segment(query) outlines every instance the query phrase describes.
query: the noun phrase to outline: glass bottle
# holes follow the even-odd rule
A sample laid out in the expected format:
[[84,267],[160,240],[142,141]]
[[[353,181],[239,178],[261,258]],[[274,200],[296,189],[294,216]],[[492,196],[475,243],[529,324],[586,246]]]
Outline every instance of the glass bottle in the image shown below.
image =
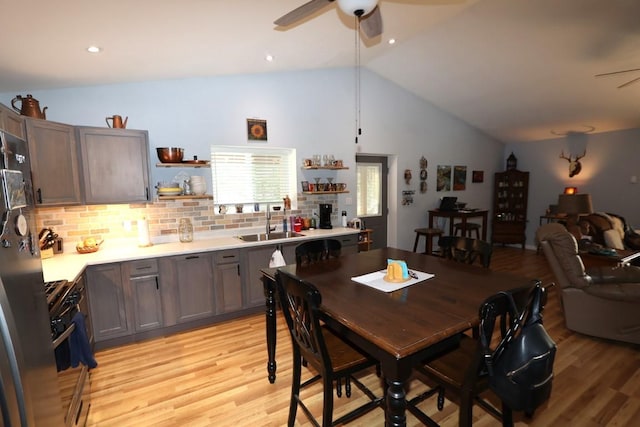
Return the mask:
[[191,222],[189,218],[182,218],[180,220],[178,229],[179,237],[180,242],[193,242],[193,227]]

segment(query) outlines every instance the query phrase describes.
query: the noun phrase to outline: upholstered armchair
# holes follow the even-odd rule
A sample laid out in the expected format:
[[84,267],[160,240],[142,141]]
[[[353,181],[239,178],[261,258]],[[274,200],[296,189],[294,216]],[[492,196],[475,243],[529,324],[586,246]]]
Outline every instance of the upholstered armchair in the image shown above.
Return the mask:
[[545,224],[536,231],[536,238],[541,246],[560,287],[560,295],[567,329],[593,336],[640,344],[640,268],[628,265],[621,265],[613,267],[598,267],[586,271],[578,252],[578,246],[574,236],[559,224]]

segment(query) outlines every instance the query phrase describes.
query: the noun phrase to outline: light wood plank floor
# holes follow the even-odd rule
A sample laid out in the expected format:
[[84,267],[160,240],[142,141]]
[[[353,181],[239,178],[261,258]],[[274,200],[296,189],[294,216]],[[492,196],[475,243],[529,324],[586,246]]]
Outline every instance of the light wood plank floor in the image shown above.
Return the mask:
[[[100,366],[91,372],[93,392],[88,426],[235,426],[286,426],[289,401],[291,370],[290,339],[282,318],[278,318],[277,362],[278,368],[276,384],[270,384],[266,377],[266,354],[264,316],[260,314],[176,335],[98,352],[96,356]],[[553,391],[550,401],[536,412],[532,421],[517,415],[516,426],[640,426],[640,347],[596,339],[571,332],[565,328],[556,293],[552,289],[545,312],[545,326],[558,345]],[[554,281],[543,256],[531,251],[495,246],[492,269],[514,272],[528,278],[540,278],[546,283]],[[421,408],[444,427],[457,426],[457,405],[448,401],[442,413],[437,411],[435,397],[422,403]],[[356,426],[384,426],[382,409],[377,409],[350,424]],[[334,414],[339,415],[358,402],[360,394],[355,387],[352,399],[336,398]],[[474,426],[500,426],[499,422],[476,407],[474,411]],[[307,389],[306,394],[313,402],[311,406],[319,418],[321,411],[321,388]],[[382,389],[378,379],[372,371],[361,379],[380,394]],[[408,393],[412,396],[426,387],[421,381],[413,380]],[[309,425],[302,412],[298,411],[297,425]],[[407,420],[410,427],[421,424],[408,413]]]

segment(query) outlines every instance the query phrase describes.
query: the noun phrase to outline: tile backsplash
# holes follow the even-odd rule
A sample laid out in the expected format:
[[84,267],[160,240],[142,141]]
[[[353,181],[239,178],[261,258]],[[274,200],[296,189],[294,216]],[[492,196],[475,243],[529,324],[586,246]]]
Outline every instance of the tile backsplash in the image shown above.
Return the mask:
[[[254,205],[245,205],[243,213],[235,213],[235,208],[231,205],[226,214],[220,214],[217,207],[211,199],[178,199],[176,200],[155,200],[151,203],[142,204],[94,205],[36,208],[36,229],[51,228],[68,244],[81,240],[86,237],[91,236],[107,239],[136,238],[138,234],[137,220],[145,218],[148,222],[149,232],[152,241],[164,240],[165,241],[178,240],[178,223],[181,218],[191,218],[195,234],[246,228],[266,226],[265,204],[260,205],[261,212],[254,212]],[[335,207],[331,218],[334,224],[338,224],[337,199],[336,195],[316,195],[308,196],[300,193],[297,198],[297,209],[287,211],[286,215],[299,215],[303,217],[311,217],[313,210],[318,210],[318,203],[331,203]],[[281,211],[272,213],[272,224],[281,224],[285,214]]]

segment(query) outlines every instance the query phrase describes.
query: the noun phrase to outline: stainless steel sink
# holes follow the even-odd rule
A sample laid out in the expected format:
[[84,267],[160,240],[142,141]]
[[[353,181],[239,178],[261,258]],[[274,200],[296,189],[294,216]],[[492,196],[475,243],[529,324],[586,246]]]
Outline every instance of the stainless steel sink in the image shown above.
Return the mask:
[[304,234],[293,232],[272,232],[267,235],[266,233],[259,233],[251,234],[236,236],[238,238],[245,241],[255,242],[260,241],[265,241],[281,239],[286,239],[291,238],[300,237],[304,236]]

